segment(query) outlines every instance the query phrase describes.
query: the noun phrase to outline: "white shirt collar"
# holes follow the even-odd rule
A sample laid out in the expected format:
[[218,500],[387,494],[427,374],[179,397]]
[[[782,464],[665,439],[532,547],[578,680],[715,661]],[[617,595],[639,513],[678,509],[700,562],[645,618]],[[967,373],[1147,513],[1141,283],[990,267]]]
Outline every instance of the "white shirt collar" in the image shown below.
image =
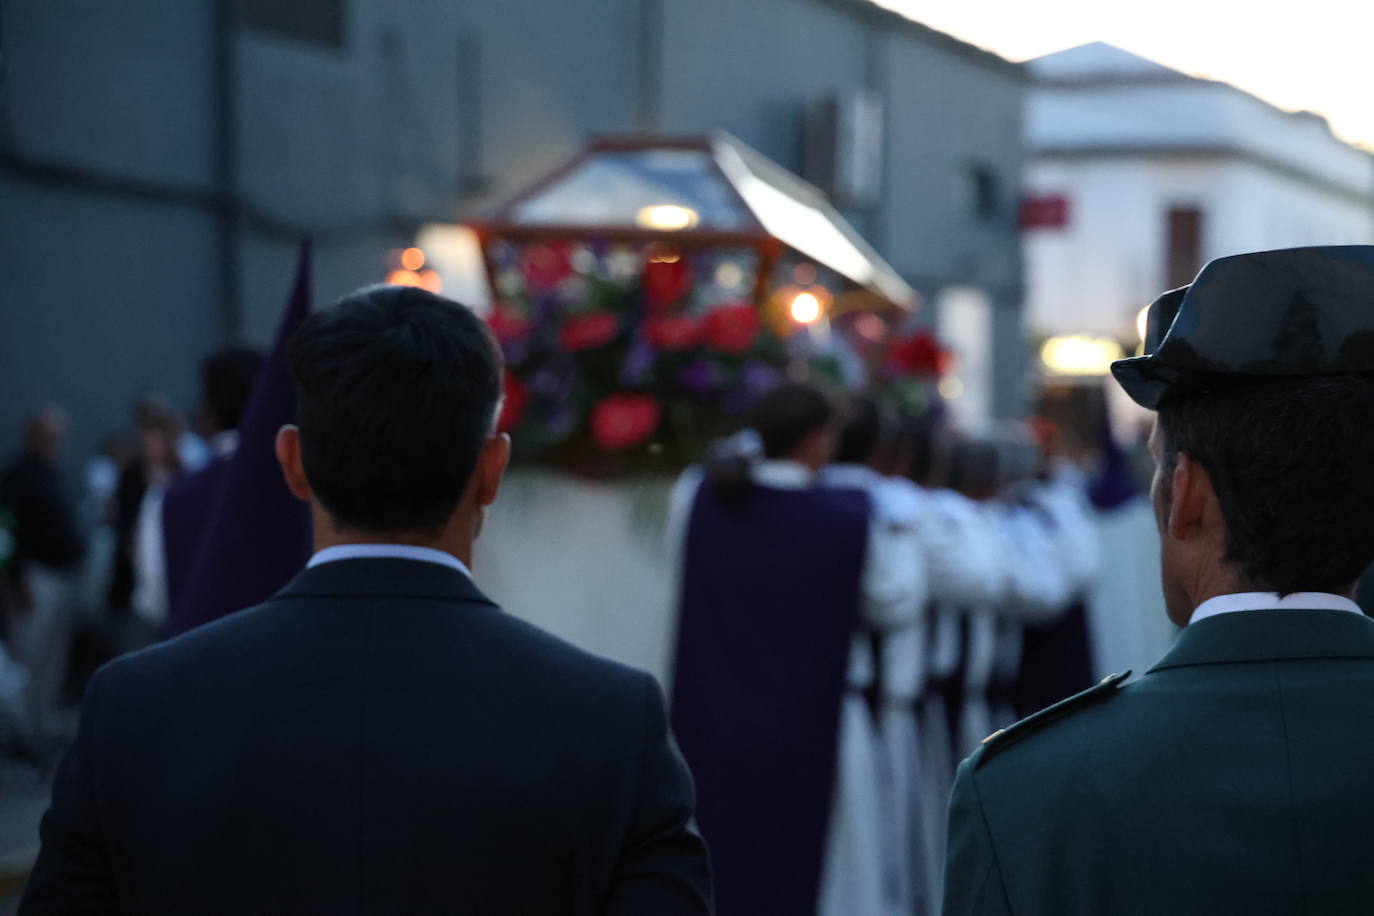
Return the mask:
[[315,553],[306,564],[307,568],[336,561],[365,558],[393,558],[415,560],[447,566],[471,578],[471,572],[463,562],[450,554],[433,548],[399,544],[380,543],[336,545],[327,547]]
[[1362,614],[1361,608],[1351,599],[1330,593],[1310,592],[1291,593],[1282,597],[1273,592],[1245,592],[1217,596],[1205,601],[1194,610],[1189,622],[1194,623],[1205,618],[1227,613],[1276,609],[1339,610]]
[[882,479],[882,475],[869,466],[851,463],[830,464],[820,471],[821,480],[828,484],[838,486],[849,486],[859,488],[865,488]]
[[777,489],[805,489],[813,485],[815,478],[815,471],[800,462],[780,459],[767,459],[755,463],[750,470],[750,478],[756,485]]

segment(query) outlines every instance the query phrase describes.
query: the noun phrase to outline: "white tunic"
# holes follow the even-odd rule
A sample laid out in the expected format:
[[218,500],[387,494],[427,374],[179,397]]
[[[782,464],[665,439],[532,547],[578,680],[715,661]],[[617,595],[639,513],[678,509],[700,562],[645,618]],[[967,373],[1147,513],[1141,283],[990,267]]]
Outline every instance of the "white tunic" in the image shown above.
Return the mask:
[[[924,609],[929,591],[917,530],[922,503],[919,489],[860,465],[833,465],[821,472],[824,485],[867,491],[873,514],[864,582],[865,622],[882,632],[883,661],[878,724],[874,722],[858,691],[872,683],[872,673],[862,676],[870,644],[856,646],[851,657],[851,694],[846,700],[847,718],[841,742],[840,802],[832,828],[821,914],[876,912],[909,913],[915,908],[918,882],[915,868],[920,842],[914,831],[919,749],[912,706],[924,682]],[[882,866],[878,873],[858,860],[870,848]],[[863,773],[872,774],[870,784],[863,785]]]

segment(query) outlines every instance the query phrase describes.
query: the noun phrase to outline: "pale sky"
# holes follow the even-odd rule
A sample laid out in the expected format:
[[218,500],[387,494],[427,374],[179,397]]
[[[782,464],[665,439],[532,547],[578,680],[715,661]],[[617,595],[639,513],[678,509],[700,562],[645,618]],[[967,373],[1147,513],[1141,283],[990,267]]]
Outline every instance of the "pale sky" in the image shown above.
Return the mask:
[[876,0],[930,26],[1018,61],[1093,41],[1105,41],[1183,72],[1229,82],[1287,110],[1308,109],[1326,116],[1339,137],[1374,148],[1374,0],[1154,0],[1126,3],[1108,0]]

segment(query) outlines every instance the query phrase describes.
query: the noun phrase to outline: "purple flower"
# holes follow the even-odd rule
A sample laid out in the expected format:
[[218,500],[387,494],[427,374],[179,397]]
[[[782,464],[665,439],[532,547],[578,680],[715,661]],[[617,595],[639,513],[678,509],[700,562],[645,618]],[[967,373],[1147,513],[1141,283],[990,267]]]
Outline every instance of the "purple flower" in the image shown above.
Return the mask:
[[535,394],[558,403],[563,403],[570,397],[577,381],[576,365],[570,360],[559,360],[547,363],[531,374],[528,380],[529,387]]
[[723,381],[721,368],[714,364],[703,360],[696,360],[683,367],[678,374],[678,380],[684,389],[693,394],[701,395],[714,393],[719,390]]
[[548,293],[538,297],[535,301],[533,310],[534,322],[537,326],[542,326],[551,321],[556,320],[561,311],[562,304],[558,295],[554,293]]
[[523,338],[507,340],[500,343],[506,366],[518,366],[528,357],[531,345],[531,338],[527,336]]
[[656,353],[650,345],[642,339],[637,339],[627,352],[620,368],[619,375],[620,382],[624,387],[633,388],[643,384],[647,379],[655,361]]
[[766,363],[759,360],[751,360],[741,367],[739,375],[739,387],[753,398],[760,396],[778,384],[780,377],[778,370]]
[[741,367],[736,386],[722,397],[720,404],[722,410],[728,413],[741,414],[751,409],[762,395],[775,386],[781,377],[777,369],[759,360],[751,360]]
[[564,440],[574,432],[578,423],[578,412],[570,406],[564,405],[554,409],[548,414],[545,426],[545,433],[549,440],[555,442]]

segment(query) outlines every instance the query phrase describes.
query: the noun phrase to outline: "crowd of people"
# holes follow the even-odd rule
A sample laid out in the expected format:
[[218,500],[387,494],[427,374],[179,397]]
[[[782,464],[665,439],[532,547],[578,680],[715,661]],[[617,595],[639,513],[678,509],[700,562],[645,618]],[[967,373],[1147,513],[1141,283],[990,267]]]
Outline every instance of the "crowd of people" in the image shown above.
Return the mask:
[[[0,745],[11,759],[44,769],[74,732],[74,710],[86,678],[105,660],[154,641],[167,631],[206,514],[200,502],[167,495],[204,475],[219,473],[236,446],[236,431],[261,363],[261,354],[249,347],[230,347],[212,354],[202,364],[202,390],[193,431],[166,396],[152,390],[136,396],[130,415],[132,431],[111,432],[72,480],[66,472],[65,451],[70,419],[59,405],[45,405],[27,420],[19,453],[0,475],[0,531],[5,545],[3,586],[0,590]],[[165,538],[166,515],[170,512],[177,537]]]
[[[955,435],[935,411],[903,420],[863,395],[838,402],[808,383],[788,381],[762,396],[750,424],[679,481],[671,514],[680,563],[676,651],[669,699],[650,675],[576,648],[504,612],[478,588],[472,554],[512,452],[499,424],[503,364],[491,335],[471,311],[416,287],[369,287],[304,320],[287,348],[297,421],[276,431],[273,484],[311,510],[314,553],[266,600],[100,668],[87,689],[78,734],[58,770],[22,912],[447,912],[661,914],[1007,914],[1367,912],[1374,887],[1363,839],[1374,816],[1367,784],[1374,628],[1353,597],[1374,552],[1366,445],[1374,420],[1374,247],[1259,252],[1211,262],[1193,286],[1165,293],[1149,309],[1144,355],[1112,366],[1127,395],[1157,415],[1148,445],[1156,468],[1148,499],[1167,619],[1180,630],[1172,648],[1133,682],[1121,671],[1092,684],[1084,602],[1111,560],[1092,523],[1109,490],[1023,435]],[[26,623],[15,642],[21,661],[60,628],[86,549],[76,517],[45,512],[63,502],[53,463],[66,421],[49,408],[36,415],[0,494],[14,517]],[[140,594],[138,548],[182,488],[176,427],[140,418],[141,462],[115,479],[141,474],[144,490],[123,543],[133,574],[129,616],[155,622]],[[258,450],[255,398],[231,472]]]
[[960,436],[936,414],[904,420],[871,396],[836,402],[815,386],[789,382],[766,395],[756,407],[751,428],[718,446],[712,461],[683,475],[674,495],[671,523],[682,546],[680,629],[673,691],[674,729],[699,785],[699,822],[712,847],[717,898],[723,911],[916,914],[939,911],[945,811],[957,763],[995,729],[1093,682],[1083,605],[1099,569],[1099,548],[1085,472],[1048,454],[1027,432]]
[[[1090,683],[1093,671],[1083,604],[1098,572],[1099,550],[1086,474],[1023,424],[976,436],[957,430],[938,406],[919,416],[901,415],[875,395],[844,396],[806,383],[785,383],[761,397],[747,429],[715,445],[708,460],[685,471],[674,490],[669,524],[681,554],[678,653],[672,692],[674,727],[700,787],[700,820],[712,843],[717,893],[731,912],[753,911],[787,887],[800,909],[828,914],[936,912],[939,904],[946,809],[956,766],[990,731]],[[6,751],[46,768],[75,733],[75,707],[87,678],[102,662],[186,628],[185,590],[209,511],[203,494],[227,469],[262,356],[249,348],[228,348],[205,359],[195,433],[163,396],[144,392],[132,405],[133,434],[110,434],[70,489],[60,468],[68,421],[57,405],[41,408],[26,424],[23,447],[0,481],[0,519],[11,536],[0,643],[0,714]],[[760,856],[760,848],[789,849],[802,855]],[[785,783],[774,778],[783,766],[796,771]],[[796,861],[811,862],[810,875],[798,875]],[[749,743],[734,740],[747,724]]]

